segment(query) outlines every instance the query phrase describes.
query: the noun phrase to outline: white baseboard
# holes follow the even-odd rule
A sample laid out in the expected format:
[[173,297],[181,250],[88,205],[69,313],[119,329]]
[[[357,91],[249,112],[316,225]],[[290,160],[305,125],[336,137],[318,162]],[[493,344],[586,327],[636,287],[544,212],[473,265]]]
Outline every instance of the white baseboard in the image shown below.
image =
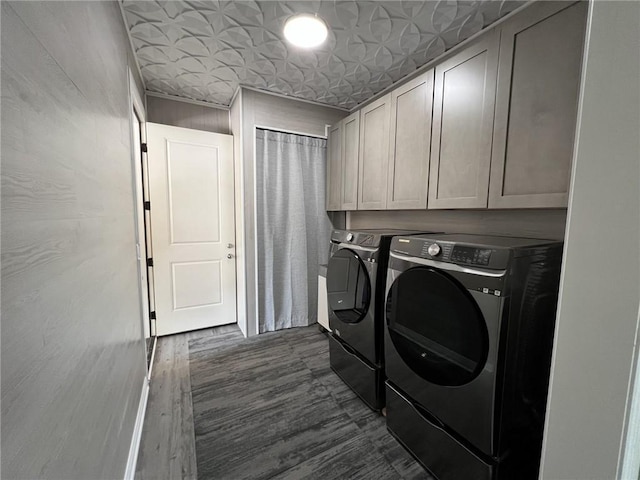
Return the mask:
[[630,382],[629,395],[627,404],[628,406],[626,433],[626,437],[623,442],[621,453],[621,463],[618,469],[619,473],[617,478],[621,480],[640,480],[640,370],[640,311],[639,309],[636,331],[636,336],[634,357],[635,371]]
[[158,337],[153,335],[152,352],[151,357],[149,361],[147,376],[147,377],[150,383],[151,379],[151,375],[153,367],[155,360],[155,356],[157,347],[157,343]]
[[124,480],[134,480],[138,455],[142,433],[149,391],[149,379],[145,376],[143,383],[137,415],[131,442],[127,464],[124,477]]

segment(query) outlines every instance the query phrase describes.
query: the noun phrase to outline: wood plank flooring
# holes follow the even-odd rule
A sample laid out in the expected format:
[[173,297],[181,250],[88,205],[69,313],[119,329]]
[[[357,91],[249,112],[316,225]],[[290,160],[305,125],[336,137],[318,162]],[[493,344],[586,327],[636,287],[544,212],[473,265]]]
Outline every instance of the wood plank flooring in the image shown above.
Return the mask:
[[143,431],[136,470],[136,480],[177,479],[197,479],[196,457],[189,366],[189,356],[188,343],[190,339],[206,338],[233,332],[240,333],[236,324],[158,338]]
[[246,339],[235,326],[159,338],[136,478],[265,479],[427,479],[431,478],[386,430],[384,419],[366,407],[329,368],[327,339],[316,326],[279,331]]

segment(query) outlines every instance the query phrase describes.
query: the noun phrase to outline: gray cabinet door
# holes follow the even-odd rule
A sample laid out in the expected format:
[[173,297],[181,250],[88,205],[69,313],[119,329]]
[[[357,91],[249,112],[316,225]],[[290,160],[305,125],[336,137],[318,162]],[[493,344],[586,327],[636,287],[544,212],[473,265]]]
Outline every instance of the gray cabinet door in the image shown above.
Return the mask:
[[386,208],[387,192],[387,180],[389,149],[390,93],[364,107],[360,112],[359,178],[358,210],[380,210]]
[[343,174],[341,201],[341,210],[356,210],[358,201],[358,176],[360,120],[360,112],[358,111],[345,118],[342,122],[342,144]]
[[434,71],[430,70],[391,92],[391,117],[390,150],[388,176],[387,209],[425,209],[427,205],[429,162],[429,152],[431,141],[431,127],[433,96],[433,85]]
[[430,163],[429,196],[428,208],[482,208],[487,206],[487,202],[493,126],[499,32],[491,31],[480,40],[436,67],[435,72],[433,129]]
[[564,2],[539,2],[504,24],[501,36],[489,204],[489,208],[527,208],[566,207],[567,203],[576,120],[587,6],[587,2],[579,2],[569,7]]
[[328,139],[327,158],[326,193],[326,207],[328,211],[334,211],[341,210],[341,198],[343,174],[342,171],[343,167],[342,154],[342,123],[340,122],[329,129]]

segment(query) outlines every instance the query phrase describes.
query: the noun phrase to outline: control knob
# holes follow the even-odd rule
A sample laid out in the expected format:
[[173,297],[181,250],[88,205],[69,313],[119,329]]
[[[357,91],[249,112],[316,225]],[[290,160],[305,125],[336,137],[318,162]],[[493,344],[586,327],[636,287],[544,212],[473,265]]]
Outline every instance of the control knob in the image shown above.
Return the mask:
[[432,243],[428,248],[428,254],[433,257],[434,257],[440,254],[441,252],[441,247],[436,243]]
[[352,242],[354,237],[355,236],[351,233],[348,233],[347,237],[346,238],[348,242]]

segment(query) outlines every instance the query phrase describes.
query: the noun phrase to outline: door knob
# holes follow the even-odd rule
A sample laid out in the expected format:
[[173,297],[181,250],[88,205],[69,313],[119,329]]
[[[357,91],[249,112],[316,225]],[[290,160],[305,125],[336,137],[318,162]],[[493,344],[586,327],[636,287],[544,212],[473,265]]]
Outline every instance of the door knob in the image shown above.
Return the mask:
[[228,243],[227,246],[228,249],[233,248],[233,244],[232,243]]
[[227,258],[229,259],[233,258],[233,256],[230,252],[228,255],[227,253]]

